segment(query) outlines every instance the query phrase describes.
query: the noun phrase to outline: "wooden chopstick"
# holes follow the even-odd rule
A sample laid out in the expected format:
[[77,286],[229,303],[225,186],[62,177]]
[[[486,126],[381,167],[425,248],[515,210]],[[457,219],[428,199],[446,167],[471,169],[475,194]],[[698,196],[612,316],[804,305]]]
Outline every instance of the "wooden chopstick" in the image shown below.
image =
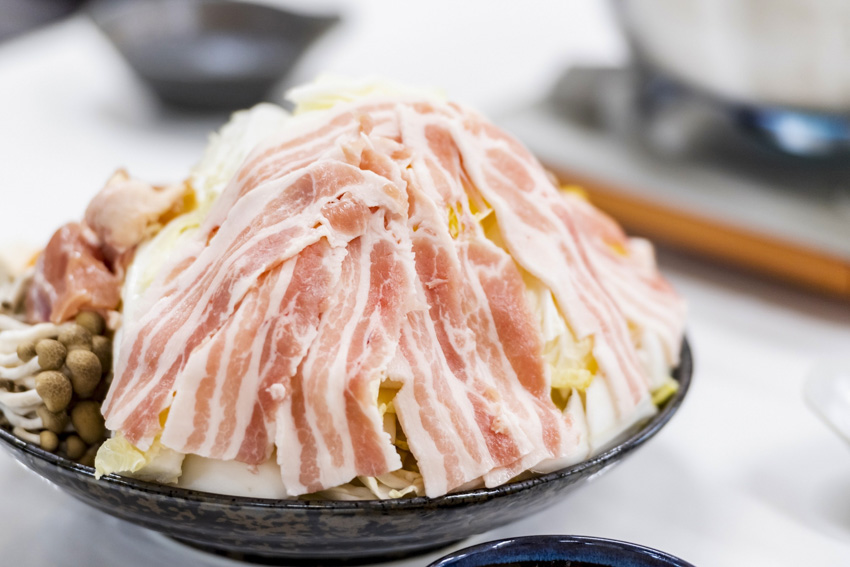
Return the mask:
[[628,232],[649,238],[660,243],[701,255],[751,271],[823,293],[850,299],[850,262],[846,259],[780,239],[660,204],[605,182],[556,167],[550,167],[564,184],[577,185],[584,189],[593,203],[621,223]]

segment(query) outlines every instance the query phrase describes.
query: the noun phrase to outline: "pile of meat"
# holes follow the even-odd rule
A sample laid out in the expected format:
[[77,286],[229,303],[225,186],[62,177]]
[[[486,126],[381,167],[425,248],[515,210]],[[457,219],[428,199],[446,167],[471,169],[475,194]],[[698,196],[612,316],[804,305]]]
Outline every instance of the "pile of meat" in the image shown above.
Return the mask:
[[[539,319],[527,302],[526,282],[533,279],[549,289],[576,339],[592,337],[592,354],[620,417],[624,419],[649,396],[648,376],[638,357],[630,326],[650,330],[659,338],[669,367],[676,366],[683,328],[683,303],[657,272],[652,255],[581,198],[561,192],[533,156],[511,137],[464,107],[415,97],[374,98],[307,113],[254,151],[216,201],[190,242],[176,249],[142,298],[138,318],[125,320],[115,362],[113,383],[103,406],[107,426],[144,451],[156,440],[179,452],[259,464],[276,455],[287,492],[296,496],[337,486],[361,475],[376,476],[401,468],[400,458],[384,427],[376,396],[382,380],[400,383],[393,405],[430,497],[440,495],[480,478],[489,486],[502,484],[524,470],[580,460],[587,453],[586,428],[552,402]],[[69,225],[58,232],[42,257],[30,301],[32,317],[62,321],[81,309],[118,309],[121,272],[133,247],[180,197],[182,189],[139,189],[135,203],[147,203],[134,225],[114,222],[128,201],[101,194],[90,207],[85,226]],[[482,227],[485,216],[495,220],[496,233]]]

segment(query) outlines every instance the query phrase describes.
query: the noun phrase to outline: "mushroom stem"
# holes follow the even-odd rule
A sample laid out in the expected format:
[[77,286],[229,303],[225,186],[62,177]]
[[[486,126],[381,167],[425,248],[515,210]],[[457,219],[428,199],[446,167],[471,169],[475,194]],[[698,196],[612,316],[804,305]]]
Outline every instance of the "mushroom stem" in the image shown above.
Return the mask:
[[18,437],[30,443],[35,444],[40,446],[40,436],[32,433],[28,431],[21,427],[13,427],[13,434]]
[[7,415],[11,413],[15,415],[20,418],[25,417],[32,414],[35,410],[32,406],[16,407],[0,403],[0,411]]
[[15,351],[18,345],[24,342],[30,341],[34,342],[46,338],[54,338],[58,336],[64,326],[58,326],[51,323],[40,323],[24,329],[18,329],[8,330],[0,332],[0,352],[6,353]]
[[28,329],[30,326],[14,318],[7,315],[0,314],[0,331],[13,330],[21,330]]
[[21,363],[20,359],[15,352],[10,353],[0,354],[0,366],[13,366],[17,365]]
[[42,399],[35,390],[31,390],[24,392],[9,392],[4,390],[0,390],[0,403],[8,408],[13,409],[29,408],[33,409],[42,404]]
[[44,423],[40,417],[24,417],[4,406],[0,405],[0,409],[10,424],[14,427],[20,427],[29,430],[37,430],[44,429]]
[[37,358],[35,358],[20,366],[12,368],[7,368],[0,366],[0,379],[13,380],[19,380],[31,376],[40,371],[39,363]]

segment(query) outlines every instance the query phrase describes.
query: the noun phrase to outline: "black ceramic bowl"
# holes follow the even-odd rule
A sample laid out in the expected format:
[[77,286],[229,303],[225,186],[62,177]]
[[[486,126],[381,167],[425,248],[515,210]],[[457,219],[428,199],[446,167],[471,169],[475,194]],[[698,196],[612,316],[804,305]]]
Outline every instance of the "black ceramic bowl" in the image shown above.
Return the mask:
[[546,535],[499,540],[485,543],[460,550],[433,563],[428,567],[495,567],[505,565],[516,567],[561,567],[568,565],[575,567],[694,567],[690,563],[660,551],[631,543],[594,537]]
[[336,16],[313,16],[295,13],[267,5],[228,0],[96,0],[87,8],[92,18],[133,69],[163,101],[174,105],[199,109],[237,109],[259,102],[276,82],[289,72],[305,49],[326,30],[339,20]]
[[554,504],[562,497],[621,460],[641,446],[665,425],[680,406],[688,390],[692,372],[692,358],[688,343],[683,343],[680,365],[674,373],[680,387],[655,416],[631,431],[623,441],[597,456],[562,470],[497,487],[460,492],[433,499],[422,497],[395,500],[349,501],[310,501],[257,499],[210,494],[145,482],[114,475],[95,480],[94,470],[49,453],[0,429],[0,440],[16,459],[78,499],[109,514],[159,532],[194,546],[238,556],[245,554],[256,557],[311,560],[322,564],[387,560],[436,549],[528,516]]

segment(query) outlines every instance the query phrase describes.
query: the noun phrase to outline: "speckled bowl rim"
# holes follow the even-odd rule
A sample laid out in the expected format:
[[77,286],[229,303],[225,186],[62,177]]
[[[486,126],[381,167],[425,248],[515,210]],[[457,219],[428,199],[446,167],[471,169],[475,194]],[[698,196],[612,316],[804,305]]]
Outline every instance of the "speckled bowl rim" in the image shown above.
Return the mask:
[[674,567],[694,567],[691,563],[665,552],[638,544],[619,540],[589,536],[559,535],[536,535],[495,540],[460,549],[433,562],[427,567],[454,567],[458,564],[493,567],[512,565],[518,562],[540,562],[545,563],[559,561],[598,562],[600,554],[613,553],[621,556],[613,558],[616,563],[621,563],[624,567],[635,565],[632,561],[649,560]]
[[[481,501],[512,494],[596,467],[601,468],[643,444],[657,433],[671,418],[681,405],[690,385],[693,368],[692,352],[686,338],[682,344],[679,365],[672,374],[679,384],[678,390],[653,417],[622,442],[591,458],[560,470],[491,488],[482,488],[452,493],[435,498],[419,497],[385,500],[356,500],[352,501],[332,500],[299,500],[256,498],[217,494],[138,480],[113,474],[103,476],[97,482],[141,493],[160,495],[179,501],[210,503],[228,506],[298,510],[370,510],[381,511],[410,510],[426,507],[448,507],[461,506],[471,501]],[[94,469],[46,451],[17,437],[0,427],[0,440],[17,450],[31,455],[76,475],[94,480]]]

